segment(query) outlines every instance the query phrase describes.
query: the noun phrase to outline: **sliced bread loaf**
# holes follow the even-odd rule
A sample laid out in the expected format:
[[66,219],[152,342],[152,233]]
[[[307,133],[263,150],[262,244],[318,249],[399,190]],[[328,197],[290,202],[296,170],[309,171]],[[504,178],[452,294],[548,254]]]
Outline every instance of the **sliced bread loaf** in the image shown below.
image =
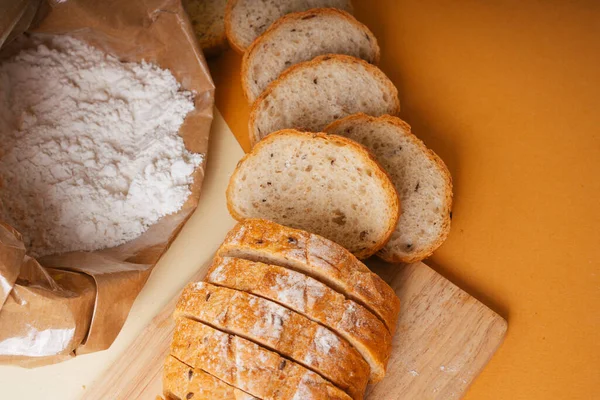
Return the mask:
[[400,206],[397,194],[389,178],[365,148],[344,137],[315,133],[306,133],[293,130],[282,130],[267,137],[240,161],[230,180],[226,195],[230,213],[237,220],[248,218],[263,218],[321,235],[343,246],[360,258],[367,258],[385,245],[397,223]]
[[242,53],[251,45],[253,41],[269,28],[269,26],[281,17],[289,13],[308,10],[315,8],[325,8],[329,7],[342,9],[351,12],[352,10],[352,5],[350,0],[264,0],[260,1],[256,0],[229,0],[226,11],[225,20],[225,25],[227,37],[233,48]]
[[388,359],[391,352],[391,336],[382,322],[364,307],[333,290],[326,285],[304,274],[279,266],[230,257],[217,257],[206,276],[206,281],[217,285],[247,292],[273,301],[299,313],[329,328],[353,345],[369,364],[371,371],[369,383],[377,383],[383,379]]
[[283,226],[273,222],[261,219],[248,219],[239,223],[230,231],[217,253],[221,257],[234,257],[282,266],[305,274],[322,282],[368,309],[382,321],[393,335],[395,331],[401,303],[392,288],[345,249],[339,245],[320,236],[304,231]]
[[259,399],[231,386],[200,369],[196,368],[192,368],[173,357],[169,355],[165,361],[163,371],[163,388],[164,394],[167,399],[172,399],[217,400],[259,400]]
[[182,4],[189,16],[200,46],[206,57],[214,56],[227,48],[227,39],[225,33],[225,24],[224,19],[227,0],[183,0]]
[[377,254],[386,261],[407,263],[419,261],[429,256],[441,245],[448,235],[450,228],[450,217],[452,202],[452,183],[451,176],[443,161],[420,140],[412,134],[410,126],[398,118],[390,116],[376,118],[363,114],[357,114],[337,121],[326,128],[327,132],[347,137],[362,144],[371,150],[389,174],[401,198],[402,213],[391,239]]
[[200,322],[178,317],[170,350],[172,355],[191,367],[200,368],[226,383],[263,400],[292,400],[303,399],[326,400],[351,400],[347,394],[320,376],[296,363],[243,338],[220,331]]
[[364,395],[370,372],[369,366],[359,353],[345,340],[339,337],[330,330],[298,313],[271,301],[244,292],[216,286],[205,282],[198,282],[187,285],[178,302],[174,317],[183,316],[199,321],[216,328],[252,341],[300,364],[324,377],[346,392],[355,400],[361,400]]
[[252,106],[249,119],[249,135],[253,144],[269,134],[278,130],[290,128],[315,132],[319,132],[330,123],[338,119],[357,112],[363,112],[370,115],[397,114],[400,109],[397,89],[380,69],[364,61],[347,55],[324,55],[309,61],[300,63],[284,71],[256,100]]
[[264,91],[268,84],[275,80],[283,71],[291,66],[304,61],[308,61],[320,55],[333,54],[345,54],[363,59],[370,63],[377,63],[379,59],[379,48],[376,38],[368,28],[359,22],[351,15],[341,10],[330,8],[324,8],[289,14],[281,18],[277,21],[247,49],[244,55],[241,74],[243,91],[247,99],[252,102]]

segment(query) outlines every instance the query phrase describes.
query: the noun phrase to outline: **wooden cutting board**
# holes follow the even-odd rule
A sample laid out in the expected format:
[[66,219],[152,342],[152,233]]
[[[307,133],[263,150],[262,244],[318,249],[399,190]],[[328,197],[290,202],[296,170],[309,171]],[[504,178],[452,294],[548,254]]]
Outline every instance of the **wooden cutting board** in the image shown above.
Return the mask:
[[[394,338],[392,355],[385,380],[368,388],[366,398],[372,400],[427,400],[432,399],[445,400],[460,399],[503,341],[507,328],[507,321],[447,280],[423,263],[401,266],[369,265],[376,271],[392,286],[400,298],[402,307],[398,330]],[[161,377],[163,360],[167,355],[174,325],[171,315],[178,296],[172,300],[118,359],[89,389],[82,399],[89,400],[114,400],[155,399],[162,391]],[[193,280],[202,280],[208,268],[207,264],[194,276]]]

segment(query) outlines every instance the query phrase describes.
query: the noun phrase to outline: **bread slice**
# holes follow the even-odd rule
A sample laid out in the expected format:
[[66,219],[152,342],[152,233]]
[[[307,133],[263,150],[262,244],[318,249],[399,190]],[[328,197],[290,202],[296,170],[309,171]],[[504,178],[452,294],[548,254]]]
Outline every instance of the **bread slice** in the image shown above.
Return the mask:
[[403,210],[391,239],[377,254],[386,261],[410,263],[419,261],[429,256],[442,244],[449,234],[451,220],[452,194],[452,181],[451,176],[444,162],[420,140],[412,134],[410,126],[398,118],[390,116],[376,118],[363,114],[357,114],[338,120],[325,129],[329,133],[345,136],[369,148],[390,175],[400,197]]
[[325,126],[338,119],[357,112],[363,112],[370,115],[397,114],[400,109],[397,89],[380,69],[364,61],[347,55],[324,55],[311,60],[294,65],[285,71],[256,99],[251,108],[249,119],[249,135],[253,145],[272,132],[288,128],[316,132],[320,132]]
[[325,238],[304,231],[283,226],[270,221],[258,219],[248,219],[239,223],[230,231],[217,253],[221,257],[234,257],[281,266],[304,273],[324,283],[370,310],[384,323],[393,336],[400,308],[400,302],[393,289],[344,248]]
[[289,14],[276,21],[266,32],[253,42],[244,54],[241,76],[244,93],[247,99],[252,102],[266,89],[267,85],[274,81],[283,71],[291,66],[304,61],[308,61],[320,55],[333,54],[344,54],[360,58],[370,63],[378,63],[380,51],[376,38],[368,28],[359,22],[351,15],[344,11],[331,8],[324,8]]
[[227,48],[227,39],[225,33],[225,24],[224,19],[227,0],[183,0],[182,3],[184,8],[188,14],[191,22],[196,34],[199,44],[207,58],[217,55]]
[[398,196],[389,178],[366,149],[352,141],[339,136],[284,130],[273,134],[263,140],[239,162],[230,180],[226,195],[230,213],[237,220],[248,218],[263,218],[319,234],[342,245],[360,258],[367,258],[384,246],[394,229],[399,215],[399,203]]
[[292,400],[303,399],[326,400],[351,400],[347,394],[317,374],[296,363],[243,338],[220,331],[200,322],[178,317],[170,351],[174,357],[195,368],[200,368],[221,380],[245,392],[264,400]]
[[225,26],[227,38],[234,49],[239,52],[242,53],[251,45],[253,41],[269,28],[272,23],[287,14],[300,11],[304,11],[315,8],[338,8],[352,13],[352,5],[350,0],[264,0],[260,1],[252,0],[230,0],[227,5],[225,19]]
[[254,294],[273,301],[299,313],[329,328],[353,345],[368,363],[371,371],[369,383],[377,383],[383,379],[388,359],[391,353],[391,336],[383,323],[364,307],[338,293],[319,281],[300,273],[283,267],[229,257],[221,258],[217,256],[206,277],[206,281],[218,285]]
[[252,341],[262,346],[275,351],[317,373],[345,391],[355,400],[363,399],[370,372],[369,366],[359,353],[345,340],[340,338],[328,329],[303,316],[276,303],[244,292],[216,286],[203,282],[187,284],[178,302],[174,316],[183,316],[199,321],[216,328]]
[[174,357],[169,355],[165,361],[163,372],[163,389],[165,397],[169,399],[188,400],[186,399],[203,400],[259,400],[259,399],[231,386],[200,369],[195,369],[183,363]]

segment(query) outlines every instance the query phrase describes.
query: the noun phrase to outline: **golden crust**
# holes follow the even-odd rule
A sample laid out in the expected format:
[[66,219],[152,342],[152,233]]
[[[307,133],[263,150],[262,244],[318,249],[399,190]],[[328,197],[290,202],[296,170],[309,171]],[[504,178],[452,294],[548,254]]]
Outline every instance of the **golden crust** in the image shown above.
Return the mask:
[[365,307],[383,321],[389,331],[394,334],[400,308],[400,302],[393,289],[343,247],[318,235],[287,227],[262,219],[247,219],[238,223],[228,234],[218,252],[218,256],[232,256],[239,257],[242,251],[251,252],[264,262],[275,264],[302,272],[324,283]]
[[428,247],[419,252],[415,252],[409,256],[403,256],[394,251],[394,249],[385,245],[376,255],[389,263],[412,263],[423,260],[431,255],[445,241],[449,234],[451,225],[451,215],[453,196],[453,186],[451,174],[442,159],[434,152],[430,149],[417,137],[412,132],[409,124],[397,117],[389,115],[385,115],[378,117],[369,116],[363,113],[357,113],[333,122],[324,129],[324,131],[337,131],[338,126],[349,121],[381,121],[396,126],[405,132],[408,132],[408,137],[415,145],[419,147],[430,160],[437,165],[443,176],[445,183],[445,193],[443,206],[444,210],[443,212],[444,216],[440,233],[436,240]]
[[364,307],[338,293],[322,283],[301,273],[278,266],[229,257],[221,258],[217,256],[206,277],[206,281],[218,285],[254,294],[273,301],[299,313],[331,329],[350,342],[371,366],[370,383],[376,383],[383,379],[387,363],[391,353],[391,336],[383,323]]
[[255,397],[247,394],[231,386],[200,369],[195,369],[183,363],[174,357],[169,355],[164,363],[163,376],[163,386],[164,394],[167,399],[185,399],[192,398],[195,400],[259,400]]
[[260,134],[258,134],[256,126],[256,121],[261,108],[267,100],[272,91],[295,74],[304,69],[309,69],[316,65],[323,63],[332,63],[337,62],[356,66],[360,65],[368,71],[389,90],[393,95],[394,103],[394,108],[391,114],[395,115],[400,112],[400,104],[398,96],[398,90],[384,73],[377,67],[363,60],[351,56],[336,54],[331,55],[325,55],[317,57],[310,61],[303,62],[292,66],[283,72],[275,81],[271,82],[265,90],[254,102],[251,107],[248,126],[250,139],[252,146],[256,145],[261,139]]
[[366,259],[381,249],[389,240],[396,227],[398,220],[400,216],[401,208],[399,197],[389,175],[381,166],[369,150],[365,147],[351,140],[341,136],[318,133],[302,132],[291,129],[285,129],[270,134],[261,141],[248,153],[239,161],[230,179],[226,194],[228,209],[233,218],[239,221],[243,220],[245,217],[237,212],[232,202],[233,194],[233,183],[237,178],[241,168],[245,161],[258,153],[261,149],[282,136],[296,136],[300,138],[309,139],[321,140],[338,145],[347,146],[353,148],[356,152],[358,157],[371,164],[374,175],[379,179],[384,190],[387,195],[386,204],[391,211],[391,215],[384,233],[378,241],[369,247],[358,249],[352,252],[357,258]]
[[354,25],[366,35],[374,46],[376,50],[374,59],[368,61],[376,66],[379,62],[380,56],[380,48],[375,37],[368,27],[357,20],[349,12],[334,8],[318,8],[309,10],[291,13],[282,17],[272,24],[263,34],[256,38],[250,46],[245,50],[241,67],[241,80],[243,92],[245,97],[248,102],[252,102],[252,96],[250,87],[248,82],[249,68],[251,61],[260,45],[269,40],[279,29],[284,29],[286,24],[291,22],[305,19],[310,16],[315,15],[323,15],[338,16],[344,19],[348,22]]
[[247,340],[215,329],[199,322],[178,317],[171,347],[171,354],[186,364],[196,368],[200,368],[226,383],[263,400],[291,400],[295,398],[309,398],[317,400],[350,400],[349,396],[341,390],[315,373],[290,360],[286,359]]
[[202,282],[188,284],[181,295],[174,314],[175,318],[182,316],[193,319],[235,335],[248,339],[260,345],[273,350],[321,375],[348,393],[354,399],[358,400],[363,398],[370,373],[369,366],[359,353],[345,340],[340,338],[328,329],[305,317],[274,302],[243,292]]

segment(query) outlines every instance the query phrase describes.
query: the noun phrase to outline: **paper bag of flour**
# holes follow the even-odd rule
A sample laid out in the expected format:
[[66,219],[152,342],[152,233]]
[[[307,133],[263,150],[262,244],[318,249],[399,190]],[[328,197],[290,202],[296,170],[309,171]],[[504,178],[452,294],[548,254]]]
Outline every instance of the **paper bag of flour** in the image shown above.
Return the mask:
[[[167,249],[197,205],[204,173],[206,156],[193,175],[192,193],[180,211],[162,218],[138,238],[117,247],[91,252],[72,252],[35,259],[28,254],[19,231],[0,220],[0,362],[31,367],[61,361],[76,355],[106,349],[111,345],[124,323],[133,302],[145,283],[154,265]],[[0,0],[0,60],[11,55],[11,43],[26,32],[68,35],[85,42],[123,61],[148,61],[170,71],[185,90],[193,91],[195,109],[187,115],[179,132],[188,151],[206,155],[214,97],[214,88],[203,56],[197,45],[192,28],[179,0],[161,0],[98,1],[94,0]]]

